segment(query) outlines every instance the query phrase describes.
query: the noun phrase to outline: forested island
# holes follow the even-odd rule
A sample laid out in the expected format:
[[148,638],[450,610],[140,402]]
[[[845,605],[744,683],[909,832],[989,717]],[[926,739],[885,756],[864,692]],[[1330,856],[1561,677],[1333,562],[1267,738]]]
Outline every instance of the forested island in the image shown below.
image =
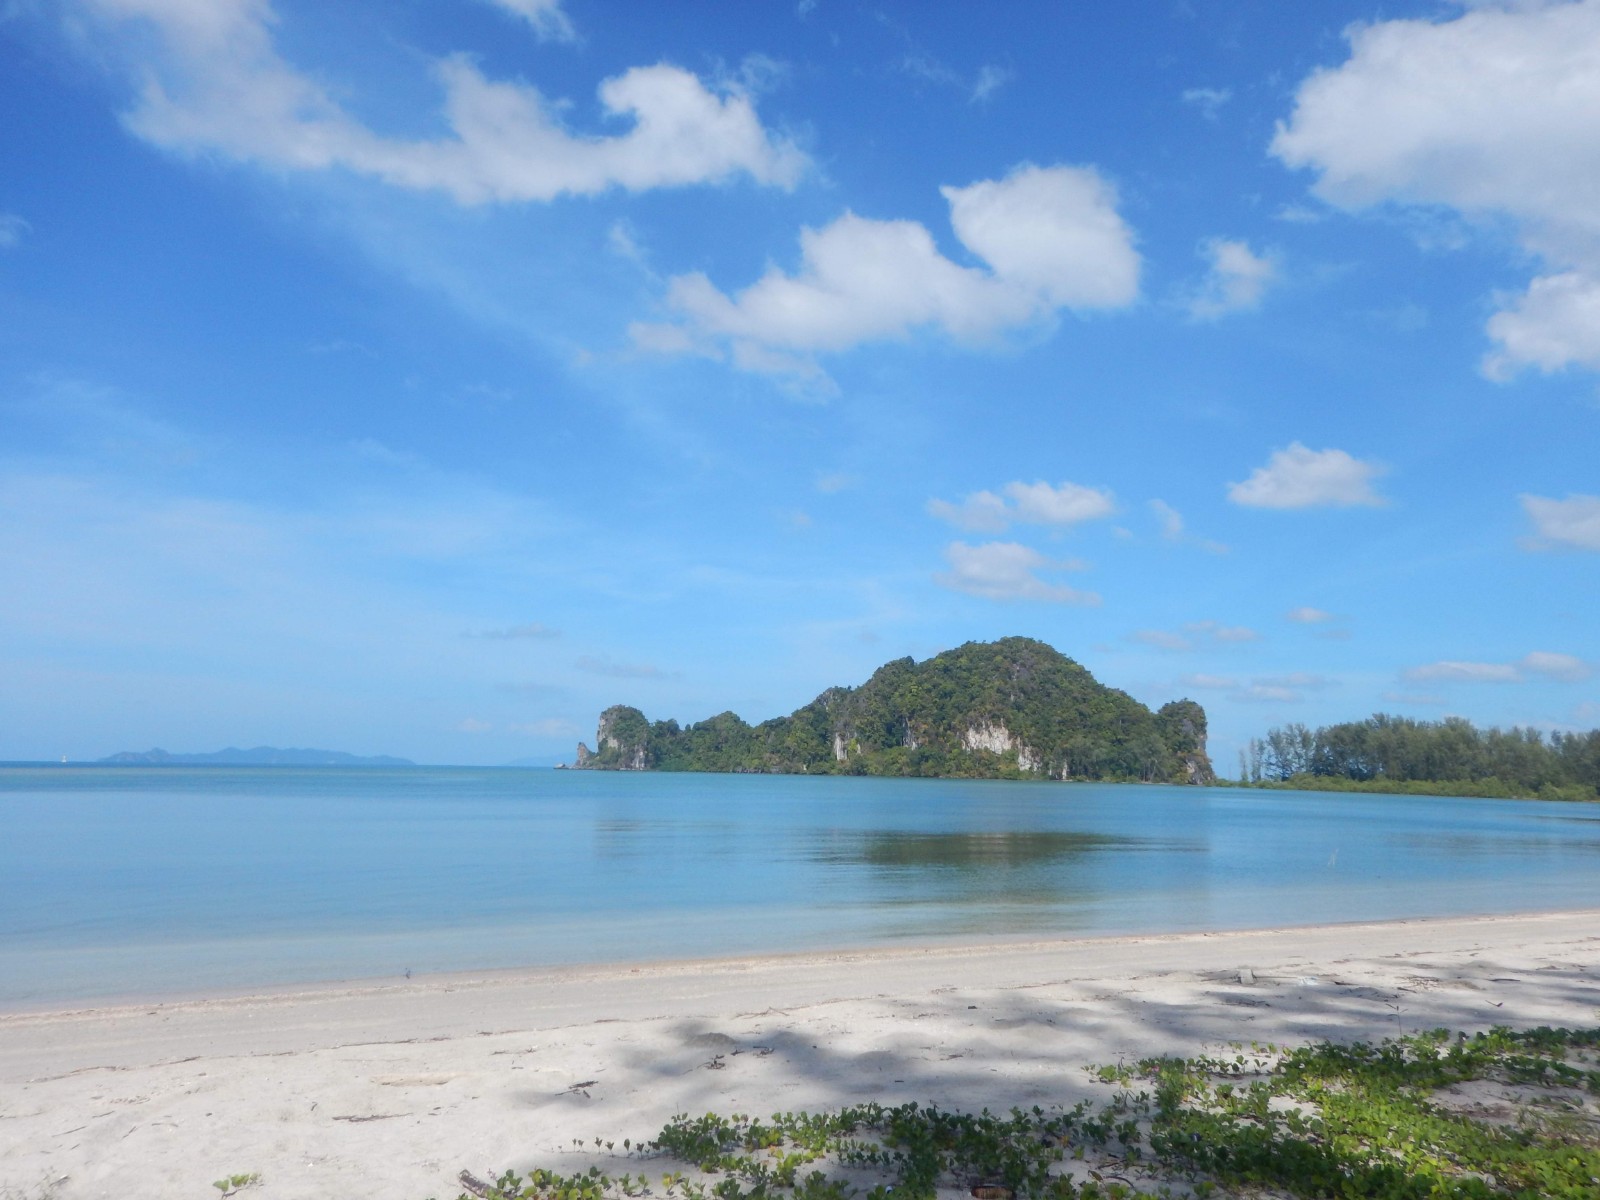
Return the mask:
[[676,720],[650,721],[636,707],[614,706],[601,715],[594,753],[580,742],[575,768],[587,769],[833,774],[929,777],[1067,779],[1209,784],[1216,779],[1206,751],[1206,713],[1194,700],[1175,700],[1154,712],[1124,692],[1100,684],[1084,667],[1042,642],[1016,636],[991,643],[971,642],[918,663],[909,656],[883,665],[860,687],[832,687],[794,713],[752,726],[730,711],[683,727]]
[[1600,798],[1600,732],[1543,734],[1535,728],[1481,729],[1457,716],[1433,722],[1377,713],[1368,719],[1311,729],[1298,722],[1270,730],[1264,739],[1252,739],[1240,757],[1241,784],[1298,789],[1593,801]]

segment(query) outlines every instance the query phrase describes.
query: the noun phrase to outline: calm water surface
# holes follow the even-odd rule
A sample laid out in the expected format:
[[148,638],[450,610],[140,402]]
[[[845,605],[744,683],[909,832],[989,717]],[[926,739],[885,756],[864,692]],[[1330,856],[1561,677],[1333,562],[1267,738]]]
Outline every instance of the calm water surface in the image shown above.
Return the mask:
[[720,955],[940,939],[977,940],[1205,929],[1585,907],[1600,904],[1600,808],[1550,803],[1104,785],[700,775],[642,775],[502,769],[194,768],[0,767],[0,1005],[14,1007],[134,994],[185,992],[483,967]]

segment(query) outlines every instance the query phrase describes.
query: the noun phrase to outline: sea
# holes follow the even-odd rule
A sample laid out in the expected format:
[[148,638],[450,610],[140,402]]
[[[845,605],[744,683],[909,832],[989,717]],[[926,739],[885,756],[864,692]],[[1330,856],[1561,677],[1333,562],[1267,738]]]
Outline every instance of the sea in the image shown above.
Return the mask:
[[610,773],[501,768],[386,768],[0,766],[0,1007],[17,1010],[498,968],[716,957],[944,942],[981,943],[1600,907],[1600,805],[1132,785],[738,775]]

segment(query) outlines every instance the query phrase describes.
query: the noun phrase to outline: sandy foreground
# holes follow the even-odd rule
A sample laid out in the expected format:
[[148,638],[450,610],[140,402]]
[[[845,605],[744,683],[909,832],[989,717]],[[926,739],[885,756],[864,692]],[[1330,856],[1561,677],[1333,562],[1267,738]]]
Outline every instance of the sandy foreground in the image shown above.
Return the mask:
[[811,1111],[867,1099],[1001,1110],[1105,1095],[1083,1067],[1161,1053],[1187,1054],[1237,1041],[1369,1040],[1422,1028],[1600,1024],[1600,910],[1526,916],[1412,921],[1278,930],[824,954],[729,961],[487,973],[79,1011],[0,1015],[0,1198],[216,1198],[212,1181],[237,1172],[262,1174],[241,1200],[456,1197],[457,1174],[544,1165],[572,1170],[600,1160],[573,1150],[573,1138],[649,1139],[673,1113]]

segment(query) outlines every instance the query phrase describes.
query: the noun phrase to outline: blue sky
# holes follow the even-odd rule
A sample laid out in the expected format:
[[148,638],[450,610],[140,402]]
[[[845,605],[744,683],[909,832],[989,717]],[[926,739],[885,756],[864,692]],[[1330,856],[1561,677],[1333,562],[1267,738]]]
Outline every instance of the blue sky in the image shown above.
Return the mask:
[[1207,707],[1219,767],[1268,726],[1396,713],[1558,729],[1600,726],[1600,2],[1434,4],[1146,2],[1120,4],[605,3],[600,0],[10,0],[0,27],[0,759],[91,758],[128,748],[306,744],[459,764],[564,758],[614,701],[687,722],[730,708],[753,721],[780,714],[893,658],[1014,634],[1040,637],[1151,705],[1187,694]]

